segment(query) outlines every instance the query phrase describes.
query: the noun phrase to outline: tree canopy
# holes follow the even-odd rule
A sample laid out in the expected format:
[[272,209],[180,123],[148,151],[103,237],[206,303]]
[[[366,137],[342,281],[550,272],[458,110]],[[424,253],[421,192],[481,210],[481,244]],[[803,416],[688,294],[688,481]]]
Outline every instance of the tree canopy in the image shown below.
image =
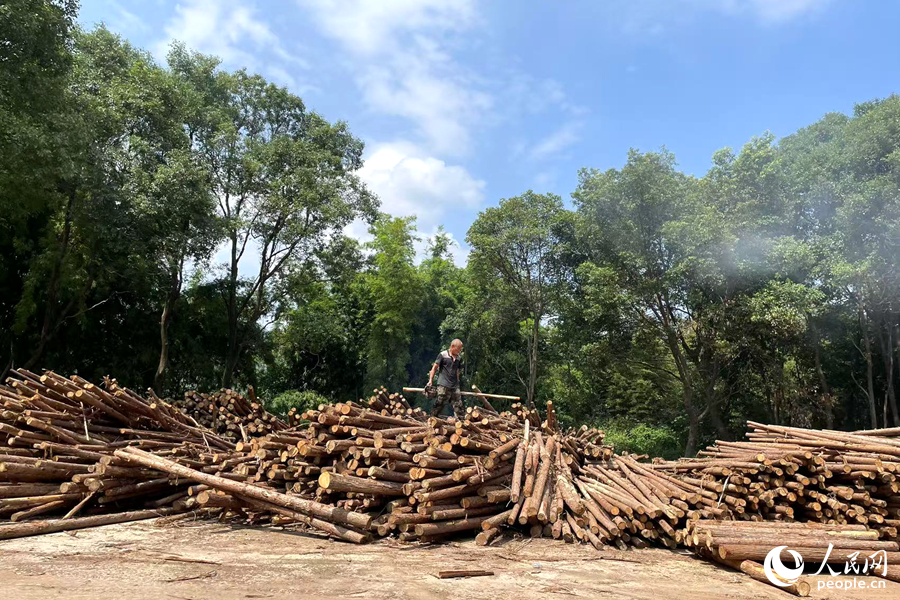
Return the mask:
[[[671,152],[630,150],[619,169],[582,168],[570,199],[530,190],[483,208],[465,236],[471,250],[466,265],[454,263],[453,240],[443,231],[423,239],[412,218],[380,213],[380,203],[359,178],[364,146],[345,122],[327,120],[291,92],[252,73],[222,69],[218,59],[174,44],[164,65],[105,29],[82,31],[75,26],[76,3],[64,0],[27,0],[0,7],[0,367],[50,368],[95,379],[110,373],[129,386],[171,395],[190,389],[253,385],[281,411],[325,400],[355,400],[378,386],[423,385],[435,355],[456,336],[464,340],[463,384],[541,404],[553,400],[563,424],[600,424],[621,446],[668,455],[692,454],[710,440],[739,437],[747,419],[802,426],[853,429],[900,426],[897,393],[900,365],[900,96],[861,102],[851,115],[832,113],[780,140],[765,132],[738,148],[717,151],[703,176],[684,175]],[[366,244],[344,234],[354,220],[370,226]]]

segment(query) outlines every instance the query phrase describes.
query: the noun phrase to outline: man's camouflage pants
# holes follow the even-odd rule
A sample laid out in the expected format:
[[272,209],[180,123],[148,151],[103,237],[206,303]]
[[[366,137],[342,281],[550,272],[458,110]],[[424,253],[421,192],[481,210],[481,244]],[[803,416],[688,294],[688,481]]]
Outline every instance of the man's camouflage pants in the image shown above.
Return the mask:
[[465,416],[465,407],[460,392],[459,388],[451,388],[443,386],[437,386],[437,396],[431,414],[435,416],[439,415],[449,401],[456,417],[461,418]]

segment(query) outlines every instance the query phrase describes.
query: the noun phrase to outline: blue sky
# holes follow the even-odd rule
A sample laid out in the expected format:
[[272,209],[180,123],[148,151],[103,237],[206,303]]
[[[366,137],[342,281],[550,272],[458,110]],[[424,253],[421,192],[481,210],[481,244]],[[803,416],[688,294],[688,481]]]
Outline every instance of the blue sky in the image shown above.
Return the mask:
[[[386,213],[417,216],[420,234],[429,235],[442,223],[459,243],[457,262],[465,262],[465,232],[480,210],[528,189],[559,194],[568,201],[581,167],[606,168],[622,166],[629,148],[656,149],[663,145],[674,152],[683,171],[702,176],[715,149],[739,146],[767,130],[782,137],[832,111],[851,112],[854,103],[895,93],[900,79],[900,2],[868,0],[571,0],[553,2],[449,0],[82,0],[80,22],[87,27],[100,22],[162,59],[174,38],[201,52],[218,55],[227,69],[246,67],[298,93],[310,107],[332,120],[345,119],[367,146],[363,177],[380,196]],[[364,227],[354,226],[350,233],[365,238]]]

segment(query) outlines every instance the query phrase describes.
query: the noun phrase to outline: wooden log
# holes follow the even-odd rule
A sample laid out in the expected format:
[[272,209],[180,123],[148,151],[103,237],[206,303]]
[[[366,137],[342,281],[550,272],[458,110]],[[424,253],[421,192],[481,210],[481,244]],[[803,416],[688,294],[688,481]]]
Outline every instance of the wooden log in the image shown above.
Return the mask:
[[482,522],[481,528],[486,531],[491,529],[498,528],[504,523],[506,523],[515,509],[510,509],[497,514]]
[[314,517],[277,505],[252,498],[239,496],[240,500],[246,503],[253,509],[268,512],[274,512],[298,522],[304,523],[333,537],[346,541],[359,544],[368,543],[371,539],[371,534],[344,527],[337,524]]
[[439,536],[462,531],[480,529],[483,522],[492,517],[486,516],[475,517],[457,520],[422,524],[416,525],[415,530],[419,536]]
[[362,478],[330,472],[324,472],[319,475],[318,482],[319,486],[333,492],[351,492],[365,494],[388,496],[405,496],[403,489],[404,484],[398,482],[384,481]]
[[63,520],[68,519],[75,516],[94,496],[95,492],[90,492],[61,518]]
[[0,485],[0,499],[13,498],[19,498],[31,496],[40,496],[52,494],[59,490],[59,484],[53,483],[17,483],[13,484],[8,484]]
[[[851,554],[858,557],[867,555],[864,551],[852,549],[832,549],[829,554],[826,547],[792,547],[791,549],[801,554],[805,561],[822,562],[828,553],[828,563],[844,563],[851,559]],[[723,545],[718,547],[716,552],[720,558],[727,560],[747,560],[760,561],[765,560],[766,555],[772,550],[772,546],[738,545]],[[890,551],[885,551],[883,555],[890,564],[900,564],[900,552]]]
[[[777,586],[769,579],[765,572],[763,565],[757,562],[749,560],[737,561],[731,561],[719,559],[715,557],[719,563],[725,564],[748,575],[755,580],[772,586],[776,589],[778,589],[799,597],[808,597],[811,589],[811,587],[807,579],[801,578],[795,582],[791,582],[778,578],[786,585]],[[772,576],[779,577],[774,572]]]
[[274,504],[331,522],[345,524],[364,530],[368,529],[371,523],[371,517],[363,514],[343,510],[336,507],[263,488],[194,470],[176,463],[133,448],[115,450],[115,456],[161,471],[170,473],[179,477],[205,484],[217,489]]
[[490,544],[501,532],[499,528],[493,528],[484,530],[477,534],[475,541],[476,545],[483,546],[491,545]]
[[74,530],[120,523],[154,518],[173,514],[184,511],[182,507],[134,511],[129,512],[108,514],[68,519],[61,519],[42,521],[34,521],[4,525],[0,526],[0,540],[11,539]]
[[486,570],[451,570],[449,571],[440,571],[438,575],[439,579],[476,577],[489,576],[493,576],[495,572]]

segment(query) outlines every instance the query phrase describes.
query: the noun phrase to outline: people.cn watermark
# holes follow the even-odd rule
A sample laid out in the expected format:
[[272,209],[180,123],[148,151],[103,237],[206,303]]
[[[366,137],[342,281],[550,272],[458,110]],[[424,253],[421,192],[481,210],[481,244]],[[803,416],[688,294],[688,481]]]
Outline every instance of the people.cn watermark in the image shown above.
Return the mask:
[[[765,575],[772,584],[779,587],[787,587],[796,583],[804,573],[805,567],[804,560],[800,553],[783,545],[774,548],[767,553],[763,564]],[[835,570],[830,564],[830,556],[834,545],[830,543],[818,570],[813,575],[825,574],[833,576],[848,575],[846,576],[876,574],[887,575],[887,554],[885,550],[880,550],[867,556],[860,557],[859,551],[850,554],[842,569]],[[885,581],[880,579],[869,581],[854,578],[850,580],[821,580],[817,582],[817,589],[879,589],[884,587]],[[782,562],[781,552],[786,550],[794,561],[794,567],[789,567]]]

